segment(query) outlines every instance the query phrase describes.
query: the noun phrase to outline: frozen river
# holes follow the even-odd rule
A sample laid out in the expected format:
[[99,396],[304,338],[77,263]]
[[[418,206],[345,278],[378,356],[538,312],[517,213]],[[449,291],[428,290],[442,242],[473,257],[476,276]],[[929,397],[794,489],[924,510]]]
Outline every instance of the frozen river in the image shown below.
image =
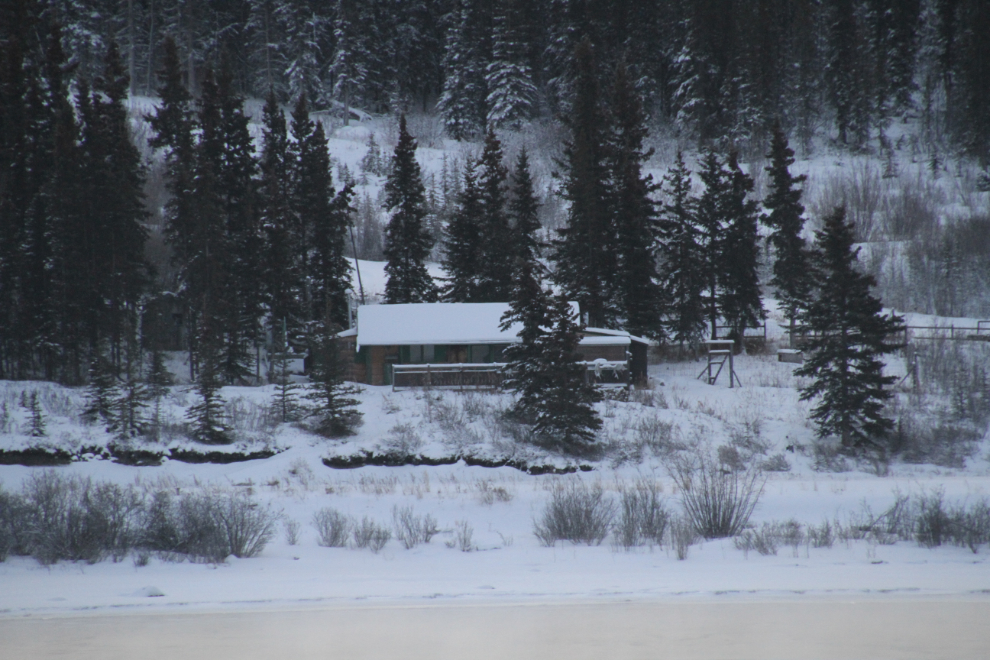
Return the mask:
[[154,660],[287,659],[298,660],[338,658],[453,659],[561,659],[748,658],[767,660],[775,658],[986,658],[990,649],[990,598],[934,599],[897,599],[877,597],[861,600],[694,601],[493,604],[424,606],[354,606],[341,608],[204,612],[37,616],[0,618],[0,657],[14,659],[68,658],[110,660]]

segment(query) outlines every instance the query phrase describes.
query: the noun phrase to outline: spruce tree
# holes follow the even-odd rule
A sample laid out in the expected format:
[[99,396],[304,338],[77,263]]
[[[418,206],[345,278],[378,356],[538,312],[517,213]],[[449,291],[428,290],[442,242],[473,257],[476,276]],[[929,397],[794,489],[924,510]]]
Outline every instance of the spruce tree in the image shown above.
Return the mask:
[[233,442],[232,432],[226,422],[224,408],[225,402],[220,392],[222,386],[221,359],[221,345],[215,329],[216,322],[207,310],[200,315],[198,353],[199,371],[195,386],[200,401],[188,409],[186,416],[192,425],[191,434],[193,439],[206,444],[229,444]]
[[28,407],[30,414],[30,425],[29,436],[35,438],[46,437],[47,435],[45,420],[37,390],[33,390],[30,396]]
[[385,233],[386,280],[385,303],[435,302],[438,296],[437,288],[425,265],[433,245],[433,239],[424,224],[426,214],[425,201],[425,191],[419,165],[415,158],[416,142],[408,132],[405,115],[401,115],[399,126],[399,136],[385,188],[386,197],[384,207],[391,215]]
[[565,143],[562,164],[563,170],[563,196],[570,203],[566,225],[555,242],[552,258],[555,263],[554,277],[570,300],[578,302],[588,324],[600,327],[614,327],[619,311],[615,293],[614,279],[617,268],[613,221],[612,186],[609,179],[605,130],[607,124],[600,96],[594,53],[590,41],[586,39],[575,49],[575,100],[566,121],[572,137]]
[[765,316],[759,283],[758,208],[756,201],[748,198],[754,187],[753,179],[740,169],[737,152],[731,152],[726,163],[728,170],[728,186],[724,201],[725,227],[720,264],[721,291],[719,301],[721,315],[731,330],[735,339],[742,345],[745,328],[756,327]]
[[804,208],[801,202],[802,190],[796,187],[806,180],[806,175],[792,176],[789,169],[794,162],[794,152],[789,148],[786,136],[778,122],[774,127],[769,156],[771,163],[765,169],[770,176],[769,191],[762,205],[770,212],[761,217],[762,222],[772,231],[768,239],[774,250],[773,276],[769,283],[776,288],[778,302],[790,325],[790,339],[793,345],[798,313],[809,303],[812,285],[812,277],[809,268],[806,242],[801,235],[805,221],[803,216]]
[[478,278],[477,302],[508,302],[512,287],[512,263],[509,257],[513,251],[512,238],[506,209],[506,183],[508,171],[503,162],[501,144],[493,130],[488,130],[478,170],[479,215],[477,219],[479,227]]
[[362,391],[359,387],[345,383],[348,368],[340,349],[338,336],[339,327],[331,324],[328,317],[316,330],[311,340],[311,353],[313,364],[310,374],[311,385],[306,398],[314,404],[309,413],[310,417],[314,418],[314,430],[321,435],[332,438],[354,435],[354,430],[359,423],[362,413],[356,409],[360,402],[353,397]]
[[448,32],[446,50],[443,60],[444,79],[442,92],[437,103],[437,109],[443,119],[448,134],[455,140],[467,139],[479,134],[484,128],[487,115],[487,90],[485,68],[490,56],[490,32],[486,25],[490,19],[490,5],[476,0],[456,0],[451,15],[452,26]]
[[480,199],[476,176],[476,163],[470,159],[465,165],[463,173],[463,185],[455,208],[449,221],[444,230],[443,254],[441,265],[447,275],[443,289],[443,299],[448,302],[480,302],[478,291],[480,276],[481,234],[478,221],[481,216]]
[[506,348],[507,372],[502,386],[519,394],[512,415],[521,422],[531,425],[536,442],[576,455],[587,455],[594,450],[595,433],[603,425],[593,406],[602,396],[587,380],[586,367],[578,361],[577,348],[581,338],[570,302],[544,289],[531,264],[524,262],[518,267],[510,308],[501,319],[501,328],[506,331],[515,323],[520,324],[519,342]]
[[162,420],[162,400],[168,393],[168,389],[174,382],[174,378],[167,368],[165,361],[165,354],[160,348],[155,347],[150,351],[148,367],[145,378],[149,399],[152,403],[152,410],[149,431],[150,438],[156,441],[160,439]]
[[275,383],[275,389],[272,401],[272,410],[274,418],[283,423],[294,421],[298,419],[301,409],[298,399],[299,385],[293,381],[289,367],[289,345],[286,340],[287,328],[284,324],[281,332],[282,338],[278,348],[278,352],[272,354],[271,370],[268,376],[269,383]]
[[527,37],[522,4],[527,4],[525,0],[501,0],[495,3],[494,27],[492,41],[492,57],[486,68],[487,106],[487,123],[490,129],[504,127],[518,129],[532,117],[535,111],[537,90],[533,80],[533,73],[530,68]]
[[302,308],[303,288],[302,261],[299,253],[303,246],[298,244],[297,218],[292,212],[292,186],[285,116],[275,96],[274,91],[270,90],[263,112],[262,152],[260,167],[259,202],[262,227],[266,240],[263,259],[264,286],[269,312],[269,327],[272,332],[286,327],[290,338],[299,337],[304,317]]
[[653,150],[645,150],[643,142],[647,134],[641,102],[623,62],[617,67],[612,93],[610,113],[613,123],[610,154],[611,178],[614,183],[614,220],[616,236],[617,268],[614,278],[619,306],[625,329],[634,334],[660,340],[665,334],[661,319],[665,304],[662,291],[658,284],[658,274],[653,251],[657,218],[656,205],[651,196],[657,189],[651,175],[642,175],[643,164],[652,156]]
[[695,213],[698,244],[700,248],[703,280],[702,297],[712,340],[717,338],[718,323],[720,315],[719,301],[722,270],[722,257],[724,253],[726,200],[730,189],[729,173],[725,170],[722,162],[713,151],[709,151],[701,160],[699,176],[705,188],[697,201]]
[[329,172],[329,153],[322,123],[318,123],[311,137],[312,145],[309,152],[313,159],[309,167],[312,173],[308,178],[309,184],[313,186],[312,195],[329,200],[327,213],[319,215],[313,214],[311,223],[313,240],[310,279],[313,290],[312,303],[314,311],[329,310],[331,321],[342,327],[349,324],[348,311],[348,296],[351,289],[351,267],[346,258],[346,240],[352,208],[350,201],[353,195],[353,185],[347,184],[336,193]]
[[117,429],[119,423],[117,404],[121,393],[119,384],[109,360],[105,356],[103,351],[99,351],[91,360],[85,406],[81,414],[82,419],[91,424],[102,423],[106,429],[112,431]]
[[893,396],[888,388],[898,379],[883,374],[884,363],[882,356],[899,348],[890,339],[903,329],[902,317],[882,314],[881,302],[869,292],[876,281],[858,270],[858,249],[854,249],[854,226],[846,222],[844,207],[839,207],[825,218],[823,229],[817,232],[814,262],[817,284],[816,297],[802,318],[813,334],[807,347],[808,361],[794,374],[814,379],[812,383],[801,389],[801,400],[819,399],[811,414],[820,437],[837,436],[846,450],[856,452],[872,449],[885,450],[884,437],[893,427],[893,421],[884,415],[883,405]]
[[539,236],[539,232],[542,228],[538,214],[539,204],[534,188],[527,150],[523,147],[520,152],[511,175],[511,191],[508,209],[514,240],[513,252],[516,258],[532,264],[538,264],[544,246]]
[[668,298],[667,334],[674,341],[694,347],[698,346],[705,334],[706,310],[703,295],[706,279],[706,268],[701,234],[696,222],[696,201],[691,191],[691,173],[687,168],[682,155],[679,151],[674,164],[669,170],[662,183],[666,201],[661,208],[658,230],[661,263],[660,270],[660,280]]

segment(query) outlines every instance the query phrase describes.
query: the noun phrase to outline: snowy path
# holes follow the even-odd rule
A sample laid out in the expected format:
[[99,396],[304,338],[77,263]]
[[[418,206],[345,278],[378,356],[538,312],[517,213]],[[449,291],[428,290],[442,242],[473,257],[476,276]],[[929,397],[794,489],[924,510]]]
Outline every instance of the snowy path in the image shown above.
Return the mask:
[[498,658],[539,659],[712,658],[971,658],[984,657],[990,645],[990,599],[953,600],[908,600],[880,598],[860,601],[831,600],[609,603],[391,607],[169,614],[143,614],[0,619],[0,644],[5,658],[60,658],[114,660],[203,659],[335,658],[472,659]]

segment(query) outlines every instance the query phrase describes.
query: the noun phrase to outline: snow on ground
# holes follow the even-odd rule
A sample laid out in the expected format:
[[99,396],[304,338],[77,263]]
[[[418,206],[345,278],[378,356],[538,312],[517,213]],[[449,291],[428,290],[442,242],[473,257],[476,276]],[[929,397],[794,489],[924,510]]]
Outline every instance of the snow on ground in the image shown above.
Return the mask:
[[[13,557],[0,565],[0,615],[128,608],[218,608],[319,603],[524,600],[713,598],[728,594],[762,598],[794,595],[858,597],[870,594],[958,596],[990,593],[989,551],[945,546],[927,550],[914,542],[838,541],[830,548],[781,546],[774,557],[739,551],[729,539],[691,545],[687,560],[679,561],[670,547],[619,549],[612,536],[596,547],[563,543],[543,548],[532,532],[553,484],[575,480],[601,483],[611,497],[643,477],[658,480],[670,510],[679,511],[678,493],[661,460],[664,442],[761,448],[762,456],[782,455],[791,470],[771,473],[752,522],[795,520],[809,526],[828,520],[846,524],[866,507],[878,513],[893,503],[896,492],[915,496],[943,489],[946,501],[971,503],[990,494],[986,440],[962,469],[893,463],[887,477],[877,477],[873,464],[849,464],[847,473],[814,472],[807,404],[798,401],[792,367],[768,355],[749,355],[735,360],[744,387],[729,389],[724,378],[713,387],[696,380],[701,361],[652,365],[653,389],[625,401],[608,400],[598,405],[606,424],[601,437],[607,454],[589,473],[533,476],[511,467],[491,468],[455,465],[330,469],[321,462],[324,457],[399,452],[436,457],[463,455],[563,466],[581,463],[501,436],[494,420],[510,399],[502,394],[407,391],[368,386],[360,396],[364,422],[355,436],[341,440],[324,440],[290,424],[269,428],[260,420],[273,388],[223,388],[226,399],[239,402],[240,449],[274,448],[282,452],[271,458],[223,465],[166,462],[160,467],[130,467],[95,458],[55,469],[60,472],[152,489],[164,487],[188,491],[215,485],[242,490],[300,524],[299,544],[290,545],[282,529],[258,559],[230,559],[219,565],[168,562],[153,556],[145,567],[130,558],[91,565],[63,562],[47,568],[28,558]],[[430,543],[407,550],[394,538],[380,551],[319,547],[312,514],[325,507],[391,526],[394,506],[433,516],[442,530]],[[83,393],[49,384],[0,382],[0,397],[14,413],[1,446],[25,446],[26,413],[17,405],[20,389],[42,388],[49,424],[49,444],[68,448],[111,440],[102,430],[74,422]],[[175,386],[168,400],[168,414],[176,427],[193,396],[187,386]],[[41,468],[0,465],[0,483],[10,492]],[[464,521],[473,531],[470,553],[458,550],[454,530]],[[192,444],[175,434],[162,440],[162,447],[188,447]]]

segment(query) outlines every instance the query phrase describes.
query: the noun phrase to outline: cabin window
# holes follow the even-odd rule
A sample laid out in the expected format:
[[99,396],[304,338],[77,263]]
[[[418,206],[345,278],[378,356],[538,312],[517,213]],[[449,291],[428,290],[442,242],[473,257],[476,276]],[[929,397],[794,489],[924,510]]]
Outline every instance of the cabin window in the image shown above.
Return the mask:
[[469,362],[476,363],[480,363],[491,362],[491,346],[487,345],[473,345],[470,347]]

